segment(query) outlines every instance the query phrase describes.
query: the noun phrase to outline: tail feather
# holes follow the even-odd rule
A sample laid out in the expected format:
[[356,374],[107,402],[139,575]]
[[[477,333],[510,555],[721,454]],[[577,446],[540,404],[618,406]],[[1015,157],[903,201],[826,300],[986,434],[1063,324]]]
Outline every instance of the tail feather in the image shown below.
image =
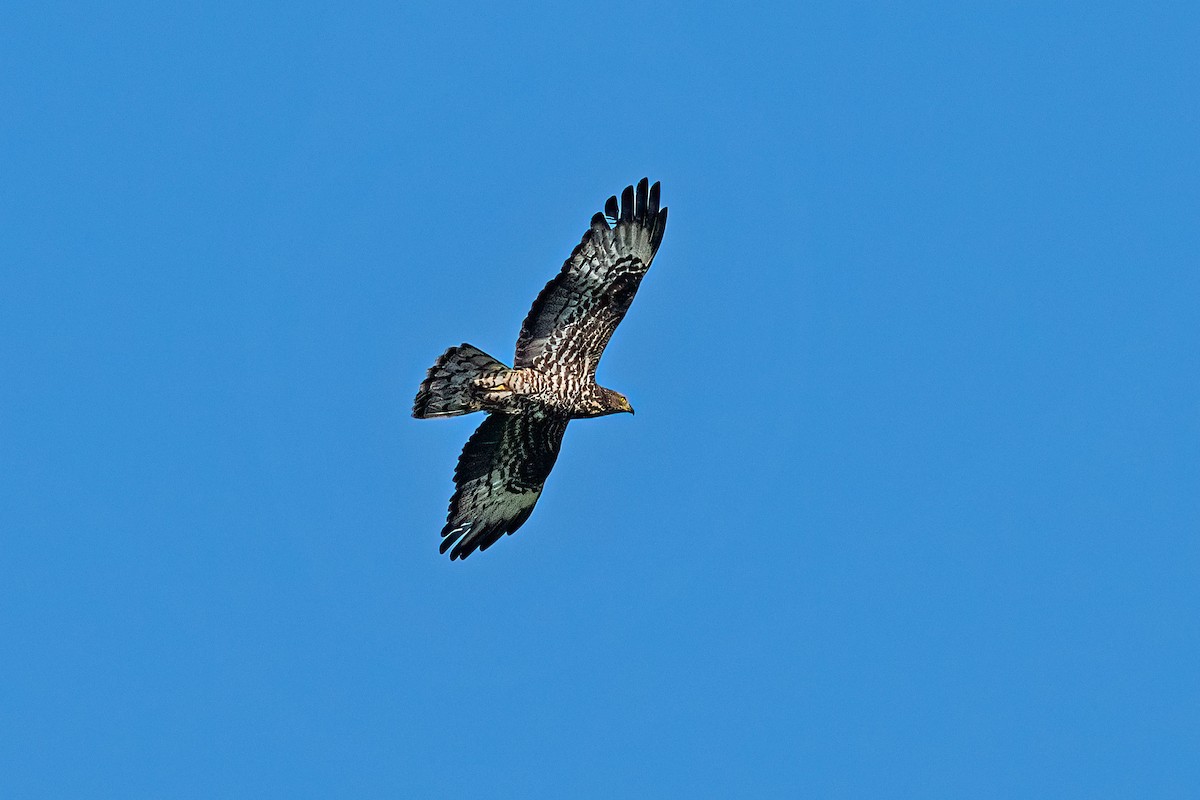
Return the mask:
[[465,343],[459,346],[448,349],[429,370],[416,395],[412,413],[415,418],[425,418],[460,415],[482,410],[483,406],[471,390],[473,380],[509,369],[504,364],[471,345]]

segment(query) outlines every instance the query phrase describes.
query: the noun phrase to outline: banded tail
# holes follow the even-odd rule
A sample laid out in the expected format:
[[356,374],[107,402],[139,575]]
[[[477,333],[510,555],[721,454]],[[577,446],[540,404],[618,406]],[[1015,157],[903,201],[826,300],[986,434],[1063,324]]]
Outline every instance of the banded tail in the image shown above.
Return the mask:
[[509,372],[509,367],[471,345],[465,343],[457,347],[450,347],[431,367],[416,396],[412,413],[415,418],[428,418],[461,415],[484,409],[481,398],[471,391],[477,379]]

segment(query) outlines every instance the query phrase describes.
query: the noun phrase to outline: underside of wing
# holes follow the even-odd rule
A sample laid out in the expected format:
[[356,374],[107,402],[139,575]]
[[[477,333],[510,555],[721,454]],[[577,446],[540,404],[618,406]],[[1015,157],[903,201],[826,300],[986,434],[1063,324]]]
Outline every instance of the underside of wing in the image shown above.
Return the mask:
[[[548,283],[534,303],[522,327],[516,350],[515,366],[579,374],[593,374],[606,345],[626,313],[663,239],[668,209],[659,207],[660,187],[644,178],[636,186],[625,187],[619,203],[615,196],[608,198],[604,212],[594,215],[589,229],[555,278]],[[608,217],[616,222],[610,227]]]
[[450,502],[448,520],[442,531],[441,553],[450,552],[451,560],[465,558],[476,550],[485,550],[506,534],[515,532],[528,518],[539,498],[544,484],[557,458],[568,419],[537,414],[510,414],[496,413],[488,416],[471,437],[464,448],[455,471],[456,490]]

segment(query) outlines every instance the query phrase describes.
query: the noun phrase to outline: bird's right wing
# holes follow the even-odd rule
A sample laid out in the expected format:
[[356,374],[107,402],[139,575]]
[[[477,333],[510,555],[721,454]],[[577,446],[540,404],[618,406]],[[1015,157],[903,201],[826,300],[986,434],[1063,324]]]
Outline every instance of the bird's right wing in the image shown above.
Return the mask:
[[568,419],[534,413],[518,414],[493,413],[488,416],[470,438],[462,452],[455,473],[456,490],[450,502],[448,520],[442,531],[441,553],[450,550],[451,559],[465,558],[476,550],[485,550],[505,534],[515,532],[528,518],[539,498],[545,481],[558,456]]
[[[608,198],[604,213],[595,213],[588,231],[555,278],[540,292],[523,324],[517,344],[514,362],[516,367],[533,367],[545,372],[591,377],[609,340],[626,313],[663,239],[668,209],[659,207],[660,187],[644,179],[623,191],[619,205],[616,196]],[[617,221],[611,228],[605,215]]]

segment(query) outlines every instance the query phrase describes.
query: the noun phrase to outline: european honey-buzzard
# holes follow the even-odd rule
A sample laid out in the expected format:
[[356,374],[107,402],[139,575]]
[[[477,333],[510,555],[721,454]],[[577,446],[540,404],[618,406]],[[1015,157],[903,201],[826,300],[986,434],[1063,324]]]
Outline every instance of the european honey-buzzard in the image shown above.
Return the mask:
[[559,273],[539,294],[522,326],[512,369],[467,343],[448,349],[431,367],[416,396],[412,416],[419,418],[454,416],[482,410],[489,414],[465,445],[454,474],[456,487],[442,533],[441,552],[456,560],[492,546],[503,534],[515,532],[530,516],[557,457],[569,420],[634,411],[623,394],[597,385],[594,374],[605,347],[626,312],[663,239],[668,209],[659,207],[660,186],[644,180],[625,188],[619,201],[611,196]]

